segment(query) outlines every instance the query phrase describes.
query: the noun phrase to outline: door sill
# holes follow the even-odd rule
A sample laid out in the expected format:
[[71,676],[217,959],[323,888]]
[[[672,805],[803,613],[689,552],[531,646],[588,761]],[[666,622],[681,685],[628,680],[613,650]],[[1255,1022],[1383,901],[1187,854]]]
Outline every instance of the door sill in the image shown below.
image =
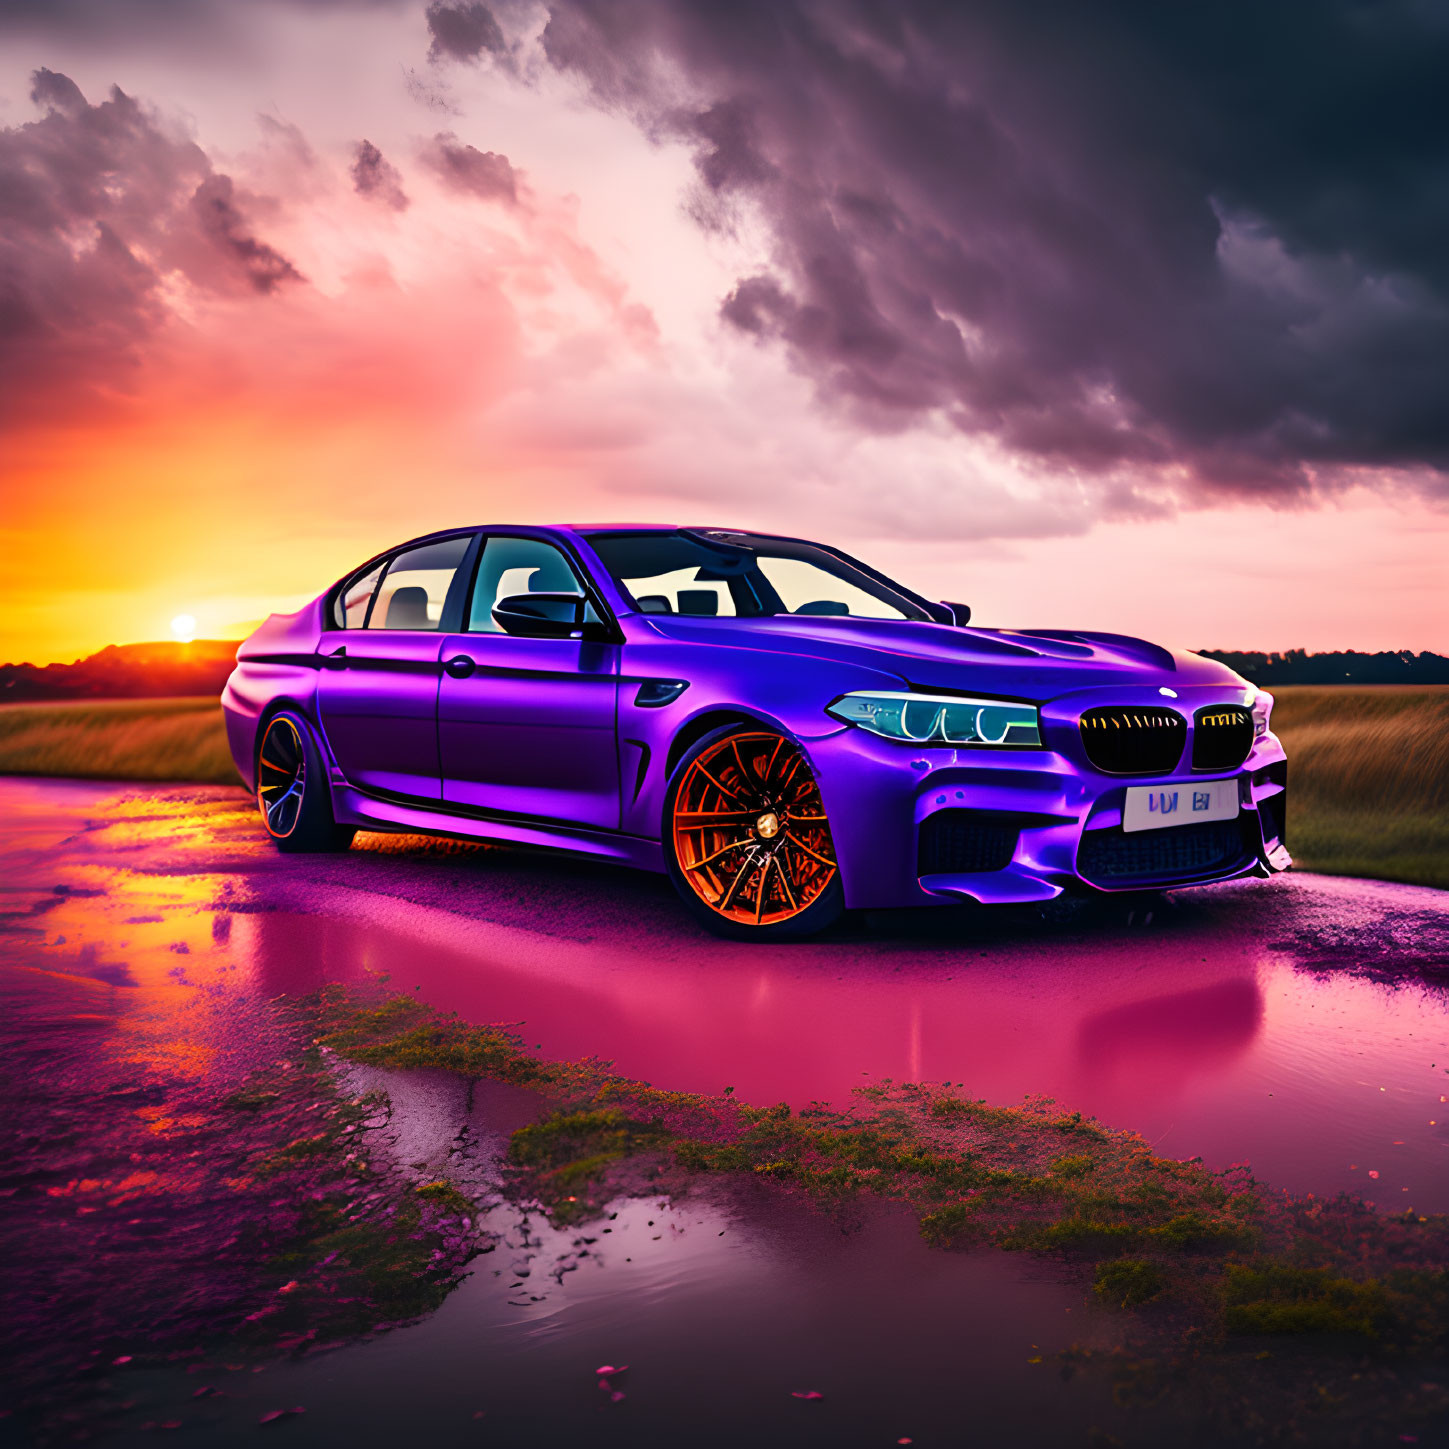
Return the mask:
[[358,788],[347,784],[333,784],[334,809],[341,824],[393,832],[445,835],[460,839],[554,849],[604,859],[655,872],[665,871],[660,841],[546,818],[524,816]]

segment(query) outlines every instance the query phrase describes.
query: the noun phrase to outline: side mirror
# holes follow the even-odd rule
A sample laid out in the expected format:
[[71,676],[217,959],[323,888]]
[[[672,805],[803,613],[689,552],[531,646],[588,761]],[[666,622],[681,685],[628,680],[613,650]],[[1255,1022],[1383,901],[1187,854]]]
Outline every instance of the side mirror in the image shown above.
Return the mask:
[[950,611],[952,625],[962,627],[969,624],[972,612],[970,606],[962,603],[942,601],[945,608]]
[[540,592],[508,596],[498,601],[491,610],[493,619],[505,633],[516,636],[540,638],[582,638],[587,601],[583,594]]

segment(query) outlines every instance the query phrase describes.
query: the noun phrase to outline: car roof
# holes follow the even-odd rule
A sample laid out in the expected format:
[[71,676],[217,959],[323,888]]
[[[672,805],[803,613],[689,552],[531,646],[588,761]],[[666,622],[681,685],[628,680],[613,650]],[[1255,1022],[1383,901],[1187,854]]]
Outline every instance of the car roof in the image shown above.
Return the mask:
[[472,531],[487,533],[495,531],[519,530],[573,534],[582,537],[613,533],[676,533],[687,529],[691,532],[732,534],[747,537],[767,538],[777,536],[755,530],[716,525],[683,525],[674,523],[604,522],[578,523],[526,523],[502,523],[466,525],[438,532],[445,533]]
[[696,533],[721,534],[758,538],[781,538],[786,537],[757,530],[711,524],[684,525],[669,523],[596,522],[592,523],[526,523],[514,521],[506,522],[460,524],[432,531],[394,546],[403,547],[464,533],[520,532],[525,533],[565,533],[585,537],[613,533],[674,533],[685,531]]
[[[524,523],[511,522],[462,524],[435,530],[391,545],[373,556],[362,568],[368,567],[395,553],[465,534],[512,534],[525,536],[570,535],[583,539],[614,533],[676,533],[682,531],[682,525],[653,523]],[[740,529],[726,529],[715,526],[693,526],[688,531],[758,538],[773,538],[778,536]]]
[[616,532],[639,533],[674,533],[686,528],[693,532],[723,532],[754,536],[763,536],[751,530],[735,528],[723,528],[718,525],[691,525],[648,523],[590,523],[558,526],[584,536],[595,534]]

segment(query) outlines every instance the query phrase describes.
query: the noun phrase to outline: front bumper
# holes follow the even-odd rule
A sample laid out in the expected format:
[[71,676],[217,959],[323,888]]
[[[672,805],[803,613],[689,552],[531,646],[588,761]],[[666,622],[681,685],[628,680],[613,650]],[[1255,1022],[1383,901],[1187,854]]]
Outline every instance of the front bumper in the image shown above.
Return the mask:
[[[967,899],[990,904],[1041,902],[1071,890],[1106,892],[1177,887],[1273,873],[1292,864],[1285,846],[1286,756],[1272,732],[1258,738],[1240,768],[1197,773],[1183,764],[1168,775],[1119,777],[1100,773],[1072,749],[1073,739],[1048,730],[1046,749],[922,748],[886,740],[856,728],[847,728],[807,744],[827,808],[848,907],[869,909],[946,903]],[[1120,822],[1126,789],[1138,785],[1186,787],[1221,778],[1237,780],[1239,813],[1235,821],[1124,833]]]

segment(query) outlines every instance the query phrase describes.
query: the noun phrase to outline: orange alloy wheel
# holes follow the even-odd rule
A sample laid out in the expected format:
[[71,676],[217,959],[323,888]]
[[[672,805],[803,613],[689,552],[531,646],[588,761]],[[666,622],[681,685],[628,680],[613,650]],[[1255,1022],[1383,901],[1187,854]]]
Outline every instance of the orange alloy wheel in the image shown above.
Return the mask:
[[837,872],[835,852],[819,788],[798,745],[774,732],[750,732],[723,738],[691,762],[675,795],[672,824],[674,849],[679,868],[701,901],[726,920],[747,926],[776,924],[797,917],[821,896]]

